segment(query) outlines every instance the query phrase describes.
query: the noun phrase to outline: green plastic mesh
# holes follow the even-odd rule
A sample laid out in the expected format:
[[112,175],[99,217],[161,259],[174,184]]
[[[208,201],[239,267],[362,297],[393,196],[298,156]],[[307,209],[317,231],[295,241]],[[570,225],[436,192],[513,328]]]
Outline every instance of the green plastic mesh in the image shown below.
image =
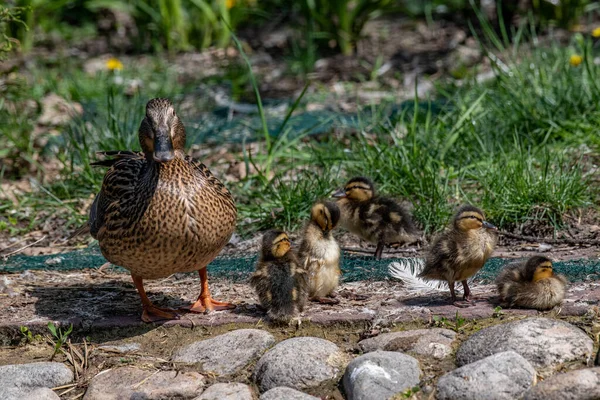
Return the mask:
[[[16,255],[0,262],[0,273],[15,273],[32,270],[72,271],[90,268],[98,268],[106,262],[96,244],[84,249],[71,252],[51,255],[33,256]],[[388,266],[391,262],[405,260],[407,258],[388,258],[376,261],[372,256],[358,256],[345,254],[342,259],[342,281],[351,282],[367,280],[385,280],[388,276]],[[256,261],[256,255],[242,257],[217,257],[208,267],[210,277],[230,280],[234,282],[241,282],[246,280],[254,270]],[[553,263],[555,271],[565,275],[571,282],[595,280],[600,279],[600,261],[580,259]],[[513,260],[509,259],[491,258],[476,276],[476,280],[486,284],[493,281],[502,267]],[[116,266],[116,269],[126,273],[125,269]]]

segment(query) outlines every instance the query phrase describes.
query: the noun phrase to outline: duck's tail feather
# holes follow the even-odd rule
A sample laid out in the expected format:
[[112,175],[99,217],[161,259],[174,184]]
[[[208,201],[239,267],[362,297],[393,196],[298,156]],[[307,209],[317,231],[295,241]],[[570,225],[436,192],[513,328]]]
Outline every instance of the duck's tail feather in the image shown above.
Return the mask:
[[400,261],[391,263],[388,267],[388,271],[391,278],[399,280],[403,282],[406,289],[410,292],[435,292],[448,291],[449,289],[448,283],[444,281],[431,280],[426,280],[418,277],[424,266],[424,260],[419,258],[407,258]]

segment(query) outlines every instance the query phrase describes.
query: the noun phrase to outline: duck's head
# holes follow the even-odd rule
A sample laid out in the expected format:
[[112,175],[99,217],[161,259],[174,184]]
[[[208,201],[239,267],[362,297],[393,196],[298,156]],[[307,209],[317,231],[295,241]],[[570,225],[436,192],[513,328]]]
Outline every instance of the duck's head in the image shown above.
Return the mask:
[[554,276],[552,262],[549,258],[542,256],[533,256],[526,262],[525,269],[525,277],[528,281],[535,282],[547,278]]
[[178,152],[182,157],[185,151],[186,134],[184,126],[178,117],[170,100],[163,98],[156,98],[149,101],[146,106],[146,114],[139,128],[139,139],[142,149],[147,156],[157,162],[162,163],[171,161]]
[[335,203],[326,201],[317,203],[312,207],[311,212],[311,221],[319,226],[324,233],[327,233],[333,230],[337,225],[339,221],[340,217],[340,209]]
[[369,200],[375,196],[375,189],[373,184],[371,180],[365,177],[355,177],[346,183],[344,187],[333,194],[333,197],[340,198],[345,198],[351,201],[358,202],[363,202]]
[[485,220],[485,216],[482,210],[476,207],[469,205],[464,205],[457,211],[454,217],[454,227],[460,231],[465,232],[478,229],[497,230],[495,226]]
[[285,232],[277,230],[270,230],[263,235],[262,244],[262,252],[263,260],[271,260],[281,258],[285,256],[291,248],[291,244],[290,240],[288,236]]

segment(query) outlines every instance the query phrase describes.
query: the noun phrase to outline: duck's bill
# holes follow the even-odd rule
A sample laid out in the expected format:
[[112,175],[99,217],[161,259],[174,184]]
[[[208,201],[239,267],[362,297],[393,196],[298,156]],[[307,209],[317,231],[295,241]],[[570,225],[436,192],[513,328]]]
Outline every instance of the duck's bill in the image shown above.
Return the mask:
[[338,189],[332,196],[332,197],[337,198],[341,198],[346,197],[346,194],[344,189]]
[[498,228],[492,224],[486,221],[483,222],[483,227],[485,227],[487,229],[494,230],[498,230]]
[[160,162],[166,162],[171,161],[174,157],[174,152],[172,142],[170,136],[166,135],[156,135],[154,142],[154,150],[153,157],[155,161]]

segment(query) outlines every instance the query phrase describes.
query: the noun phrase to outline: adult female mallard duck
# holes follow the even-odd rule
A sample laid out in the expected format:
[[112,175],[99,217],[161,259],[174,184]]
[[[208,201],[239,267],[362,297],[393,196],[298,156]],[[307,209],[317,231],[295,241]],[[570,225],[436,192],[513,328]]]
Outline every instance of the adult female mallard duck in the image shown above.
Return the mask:
[[420,236],[409,212],[394,199],[382,197],[376,195],[374,186],[370,179],[363,177],[357,177],[348,181],[344,187],[336,192],[333,196],[337,198],[337,204],[341,212],[340,225],[347,230],[372,243],[376,244],[375,258],[380,259],[385,245],[414,243]]
[[552,261],[548,258],[543,256],[535,256],[524,262],[517,263],[505,267],[496,278],[496,282],[501,301],[511,307],[516,307],[536,309],[541,311],[551,309],[564,301],[565,293],[565,288],[567,281],[563,275],[553,273]]
[[470,291],[467,280],[481,269],[494,250],[497,240],[496,227],[485,220],[484,214],[479,208],[469,205],[464,205],[456,212],[451,225],[435,240],[426,257],[424,269],[418,276],[426,280],[442,280],[448,282],[453,304],[460,307],[465,305],[457,303],[454,288],[454,283],[460,280],[464,289],[464,301],[470,302]]
[[142,152],[108,152],[103,154],[114,157],[95,164],[110,167],[105,176],[100,193],[95,198],[89,216],[90,234],[98,240],[103,255],[110,262],[128,269],[141,298],[143,309],[142,320],[146,322],[177,318],[175,311],[154,306],[148,298],[143,287],[143,279],[163,278],[177,272],[199,271],[201,282],[201,291],[197,301],[188,308],[192,313],[233,308],[231,304],[213,300],[209,291],[206,267],[228,242],[235,228],[237,211],[231,194],[218,179],[214,177],[205,165],[185,155],[186,132],[169,99],[151,99],[146,106],[146,114],[139,127],[139,136]]

